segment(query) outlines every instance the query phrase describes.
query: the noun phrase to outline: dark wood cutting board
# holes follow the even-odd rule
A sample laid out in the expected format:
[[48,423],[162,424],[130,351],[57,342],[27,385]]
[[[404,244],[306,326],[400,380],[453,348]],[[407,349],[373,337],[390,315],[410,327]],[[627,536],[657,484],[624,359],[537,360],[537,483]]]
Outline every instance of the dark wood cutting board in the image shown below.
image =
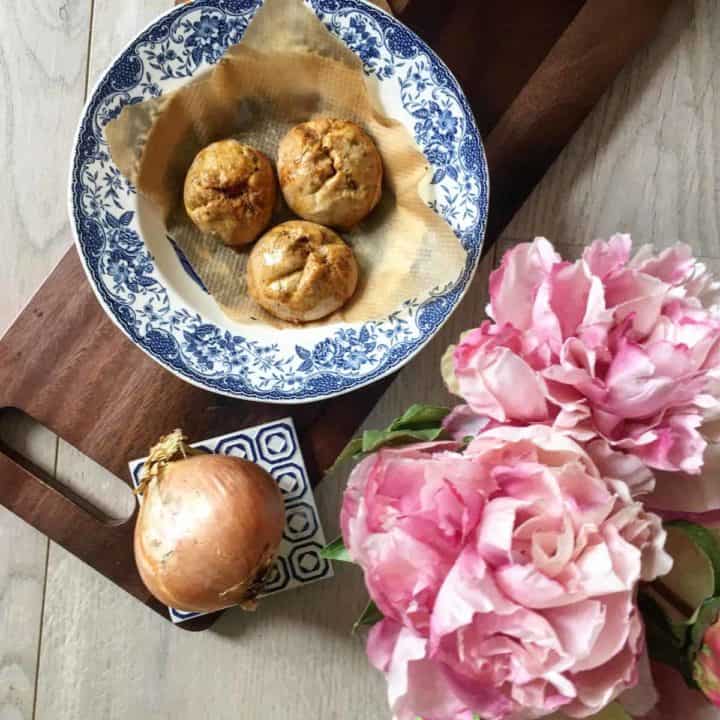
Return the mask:
[[[205,438],[291,414],[295,420],[310,473],[317,482],[391,381],[391,377],[337,399],[291,407],[232,400],[203,391],[171,375],[130,343],[106,316],[91,291],[74,248],[69,251],[0,342],[0,408],[17,407],[129,484],[127,460],[142,456],[159,436],[179,426],[192,438]],[[491,179],[490,213],[486,248],[492,243],[624,64],[651,36],[670,0],[574,0],[482,2],[475,0],[412,0],[401,17],[427,41],[458,76],[474,109],[485,140]],[[7,449],[0,449],[0,503],[142,601],[167,616],[166,610],[152,599],[138,578],[132,555],[133,517],[122,523],[106,521],[82,500]],[[212,616],[189,627],[207,627]]]

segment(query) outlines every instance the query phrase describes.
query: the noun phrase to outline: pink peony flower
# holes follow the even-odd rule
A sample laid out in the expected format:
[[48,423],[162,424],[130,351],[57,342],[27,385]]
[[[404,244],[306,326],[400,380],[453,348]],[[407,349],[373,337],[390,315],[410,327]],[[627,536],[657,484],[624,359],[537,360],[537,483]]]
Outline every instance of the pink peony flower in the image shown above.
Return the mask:
[[705,696],[715,705],[720,707],[720,619],[706,631],[703,639],[703,643],[695,661],[694,677]]
[[684,244],[654,255],[646,245],[631,260],[629,235],[615,235],[607,241],[596,240],[576,263],[563,262],[544,237],[506,252],[500,267],[491,275],[488,314],[493,320],[466,334],[443,361],[443,373],[449,388],[467,402],[448,418],[449,428],[459,434],[471,425],[471,414],[488,418],[490,422],[514,424],[545,423],[583,442],[596,441],[592,447],[610,463],[622,463],[616,452],[636,459],[635,467],[625,464],[637,492],[652,489],[652,478],[641,466],[651,467],[664,482],[658,490],[657,506],[693,510],[720,507],[720,490],[697,480],[688,496],[688,478],[666,477],[665,472],[697,476],[703,469],[720,467],[720,422],[720,356],[720,318],[717,313],[718,287]]
[[600,710],[637,681],[639,660],[644,650],[643,626],[634,599],[639,580],[649,581],[669,570],[672,562],[663,549],[665,535],[659,519],[633,501],[624,482],[603,476],[588,454],[570,438],[544,426],[491,428],[480,433],[462,453],[458,443],[439,442],[381,450],[362,461],[353,471],[344,497],[341,519],[344,540],[352,558],[362,566],[370,595],[386,618],[371,630],[367,649],[371,662],[387,676],[389,701],[396,720],[473,720],[521,720],[545,716],[560,708],[569,717],[586,717]]

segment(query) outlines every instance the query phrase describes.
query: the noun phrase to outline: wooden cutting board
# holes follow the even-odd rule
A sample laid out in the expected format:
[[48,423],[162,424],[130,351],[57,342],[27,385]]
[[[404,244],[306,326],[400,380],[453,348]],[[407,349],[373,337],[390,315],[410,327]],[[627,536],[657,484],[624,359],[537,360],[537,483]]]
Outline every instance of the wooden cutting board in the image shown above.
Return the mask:
[[[127,460],[142,456],[160,435],[181,426],[191,438],[209,437],[291,414],[295,420],[309,472],[316,483],[392,380],[388,379],[332,400],[291,407],[234,400],[209,393],[172,376],[130,343],[105,315],[91,291],[74,248],[69,251],[0,342],[0,408],[17,407],[129,484]],[[492,243],[624,64],[651,36],[670,0],[553,0],[547,4],[531,0],[507,0],[502,3],[465,0],[400,0],[395,7],[406,6],[401,18],[427,40],[459,78],[472,105],[485,140],[491,179],[491,201],[486,248]],[[140,581],[132,556],[133,517],[124,522],[110,522],[85,502],[6,448],[0,448],[0,503],[167,618],[166,610],[151,598]],[[212,615],[190,626],[196,630],[212,623]]]

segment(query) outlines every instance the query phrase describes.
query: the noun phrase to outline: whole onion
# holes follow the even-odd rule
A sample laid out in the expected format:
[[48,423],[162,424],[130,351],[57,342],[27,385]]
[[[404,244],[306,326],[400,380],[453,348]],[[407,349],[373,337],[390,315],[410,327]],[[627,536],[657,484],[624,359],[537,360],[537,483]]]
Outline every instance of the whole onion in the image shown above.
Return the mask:
[[143,469],[143,479],[137,492],[142,495],[142,502],[135,529],[134,544],[135,560],[141,577],[148,590],[162,603],[184,611],[208,612],[239,604],[252,610],[280,543],[285,522],[283,498],[277,484],[267,472],[254,463],[239,458],[203,453],[188,446],[181,431],[177,430],[154,446]]

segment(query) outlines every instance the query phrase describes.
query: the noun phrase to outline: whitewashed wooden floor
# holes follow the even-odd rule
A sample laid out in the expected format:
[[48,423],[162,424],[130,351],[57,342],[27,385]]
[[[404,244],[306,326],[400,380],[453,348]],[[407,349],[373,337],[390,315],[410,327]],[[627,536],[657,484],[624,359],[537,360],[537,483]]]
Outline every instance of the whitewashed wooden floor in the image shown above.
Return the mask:
[[[365,601],[360,574],[341,566],[334,580],[268,600],[256,616],[229,611],[213,630],[197,635],[177,630],[4,510],[0,509],[0,720],[170,719],[213,718],[327,720],[386,719],[383,680],[367,665],[360,642],[349,637],[348,629]],[[621,230],[661,247],[683,239],[720,270],[720,4],[715,0],[676,0],[654,42],[623,72],[507,230],[500,247],[542,233],[575,254],[589,240]],[[66,179],[72,135],[87,89],[116,52],[144,25],[168,6],[170,0],[0,0],[0,332],[5,330],[71,243],[65,207]],[[437,362],[447,343],[482,318],[487,274],[497,255],[493,251],[479,272],[472,291],[435,342],[400,375],[367,423],[382,423],[415,400],[446,401]],[[95,496],[109,493],[114,482],[49,432],[11,416],[2,422],[2,435],[60,478],[70,478]],[[318,496],[327,533],[333,536],[343,479],[339,474],[320,485]]]

